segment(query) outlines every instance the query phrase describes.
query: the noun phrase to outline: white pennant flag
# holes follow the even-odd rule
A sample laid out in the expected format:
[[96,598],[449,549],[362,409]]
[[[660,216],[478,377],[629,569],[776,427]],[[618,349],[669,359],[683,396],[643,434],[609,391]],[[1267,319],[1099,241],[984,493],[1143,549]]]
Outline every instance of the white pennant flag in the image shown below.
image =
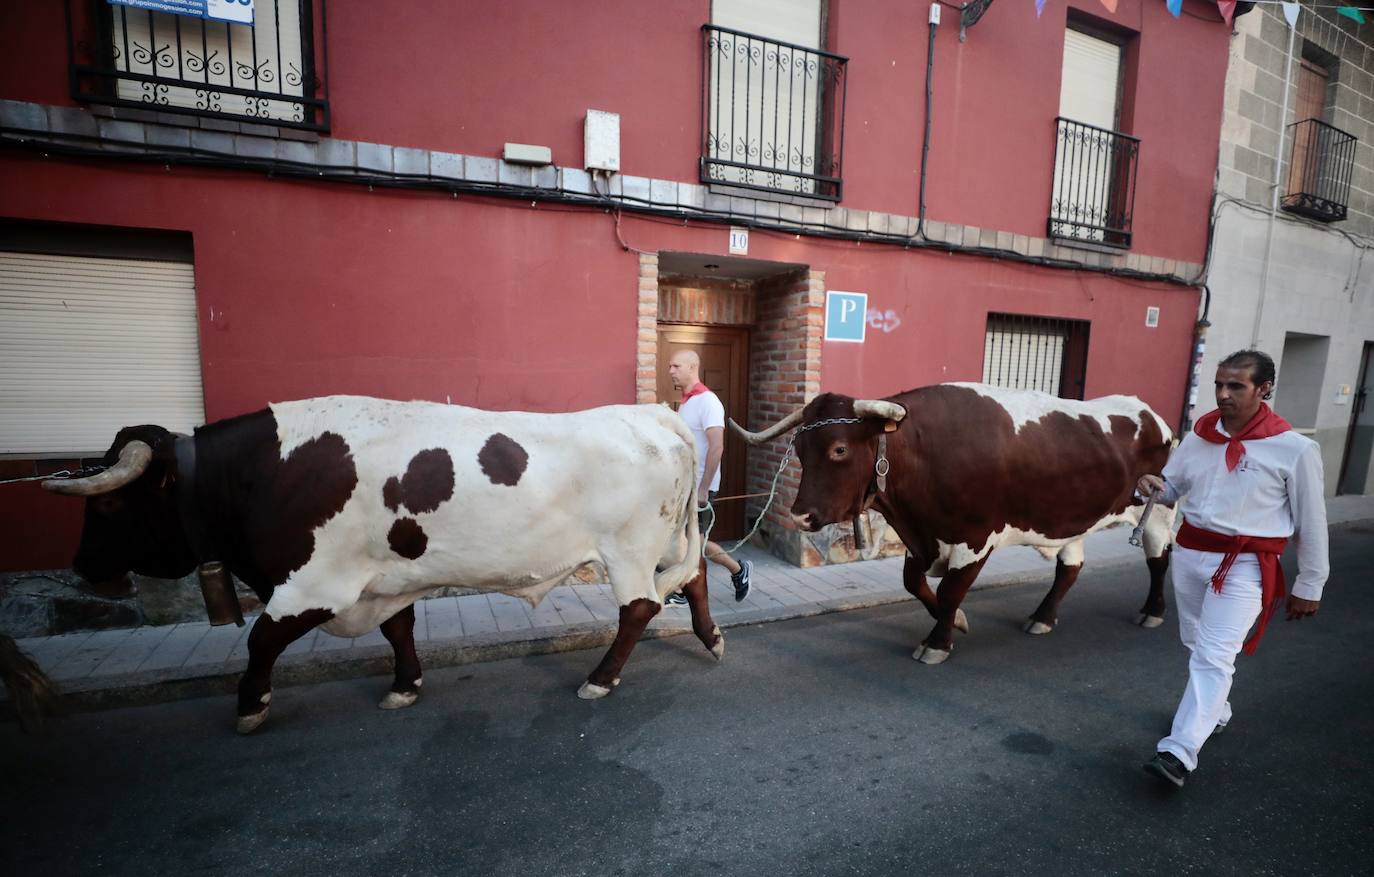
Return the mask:
[[1282,2],[1283,13],[1290,27],[1296,27],[1300,6],[1298,2]]

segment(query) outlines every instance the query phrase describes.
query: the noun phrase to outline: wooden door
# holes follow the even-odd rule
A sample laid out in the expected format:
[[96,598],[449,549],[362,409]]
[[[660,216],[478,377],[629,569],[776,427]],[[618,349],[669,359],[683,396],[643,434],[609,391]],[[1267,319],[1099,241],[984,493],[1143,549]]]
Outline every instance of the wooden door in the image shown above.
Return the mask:
[[[671,357],[680,350],[693,349],[702,360],[701,379],[721,400],[727,417],[746,423],[748,410],[749,334],[746,328],[659,323],[657,398],[678,409],[680,394],[673,389],[667,370]],[[727,427],[721,467],[720,498],[742,496],[746,491],[747,445]],[[745,501],[724,499],[716,504],[716,522],[712,531],[712,541],[741,538],[745,533]]]
[[[1319,139],[1317,126],[1300,124],[1292,128],[1293,140],[1287,194],[1318,194],[1318,178],[1321,160]],[[1309,61],[1303,60],[1298,70],[1297,95],[1294,120],[1299,123],[1312,119],[1323,120],[1329,75],[1324,69]]]

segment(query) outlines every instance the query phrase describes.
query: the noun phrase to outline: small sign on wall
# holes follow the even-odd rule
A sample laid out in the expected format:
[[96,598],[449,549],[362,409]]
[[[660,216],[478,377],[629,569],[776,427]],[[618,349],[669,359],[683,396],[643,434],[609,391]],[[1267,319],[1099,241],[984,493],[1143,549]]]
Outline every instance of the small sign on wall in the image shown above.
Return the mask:
[[864,341],[867,322],[867,293],[827,291],[825,317],[824,340],[829,341],[860,343]]
[[732,227],[729,234],[729,253],[732,255],[748,255],[749,236],[748,228]]
[[1147,328],[1155,328],[1159,326],[1160,308],[1157,306],[1147,306],[1145,324]]

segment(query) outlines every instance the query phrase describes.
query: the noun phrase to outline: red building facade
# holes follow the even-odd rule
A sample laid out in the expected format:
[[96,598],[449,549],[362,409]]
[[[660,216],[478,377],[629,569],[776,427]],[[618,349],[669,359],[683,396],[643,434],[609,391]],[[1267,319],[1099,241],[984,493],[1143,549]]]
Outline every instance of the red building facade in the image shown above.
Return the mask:
[[[660,398],[668,350],[687,343],[707,352],[707,380],[728,389],[730,415],[759,428],[822,390],[874,397],[947,380],[1048,381],[1063,395],[1137,394],[1176,424],[1185,403],[1219,136],[1229,31],[1211,6],[1190,0],[1177,20],[1160,0],[1050,3],[1038,18],[1032,1],[1002,0],[960,36],[959,9],[946,5],[932,41],[928,8],[896,0],[833,0],[822,4],[813,46],[724,26],[739,9],[705,0],[649,4],[609,0],[590,12],[536,0],[480,5],[419,1],[391,7],[347,0],[307,0],[297,14],[304,35],[293,68],[304,84],[259,117],[225,109],[271,88],[259,77],[220,88],[220,109],[174,105],[157,86],[194,79],[195,44],[212,26],[189,18],[171,31],[129,22],[137,13],[101,2],[55,1],[0,9],[0,250],[86,253],[93,233],[177,237],[194,269],[195,339],[206,420],[252,411],[272,401],[343,392],[493,408],[556,411]],[[0,504],[1,570],[65,567],[79,527],[80,505],[12,484]],[[1065,134],[1066,78],[1084,77],[1066,50],[1066,33],[1116,47],[1111,124]],[[825,341],[827,292],[866,293],[864,342]],[[759,492],[781,451],[751,452],[731,442],[725,492]],[[0,447],[0,471],[10,476],[49,471],[105,446],[60,450]],[[847,547],[799,537],[779,514],[767,523],[775,550],[803,564],[843,558]],[[589,173],[588,110],[616,114],[619,129],[606,139],[619,170]],[[992,374],[1012,356],[1049,343],[1054,375]],[[730,59],[757,49],[762,77],[770,57],[787,56],[787,74],[773,68],[773,97]],[[787,101],[796,147],[739,119],[782,114],[784,93],[801,90]],[[118,47],[132,34],[171,61],[146,74]],[[502,160],[505,143],[547,146],[551,162],[519,161]],[[759,505],[726,510],[722,526],[739,531]],[[730,254],[731,228],[748,229],[747,253]],[[0,418],[31,410],[11,400],[0,389]],[[1066,207],[1059,191],[1099,187]],[[1072,210],[1098,217],[1067,232]],[[1074,167],[1069,143],[1092,148]],[[271,0],[257,0],[260,28]]]

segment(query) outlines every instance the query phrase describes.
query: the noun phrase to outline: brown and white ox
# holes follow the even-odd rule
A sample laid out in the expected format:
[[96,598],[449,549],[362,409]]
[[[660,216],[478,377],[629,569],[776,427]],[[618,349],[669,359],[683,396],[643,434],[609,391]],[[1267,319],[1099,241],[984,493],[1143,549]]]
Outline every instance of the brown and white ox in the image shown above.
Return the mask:
[[662,406],[612,406],[568,414],[491,412],[450,405],[337,396],[270,405],[266,410],[207,425],[184,437],[153,425],[123,428],[105,457],[110,469],[82,480],[44,482],[50,491],[87,496],[83,535],[72,568],[106,593],[128,592],[128,571],[159,577],[185,576],[202,561],[218,560],[254,590],[266,606],[248,636],[249,663],[238,689],[238,731],[251,733],[267,716],[273,663],[289,644],[318,625],[331,634],[354,638],[378,626],[395,651],[395,680],[381,707],[407,707],[417,700],[422,676],[413,638],[414,602],[441,586],[454,585],[515,595],[535,604],[578,567],[592,560],[605,564],[620,611],[619,628],[611,647],[577,693],[585,699],[610,694],[633,647],[667,595],[685,589],[697,637],[719,659],[724,641],[709,612],[705,581],[697,578],[702,543],[695,512],[695,457],[692,435],[678,415]]
[[[854,519],[870,507],[882,513],[909,551],[903,583],[935,619],[935,626],[913,656],[927,665],[942,663],[953,650],[953,630],[969,631],[960,604],[994,548],[1026,544],[1057,560],[1054,585],[1023,628],[1031,634],[1048,634],[1056,623],[1060,602],[1080,573],[1084,559],[1083,538],[1106,527],[1139,522],[1141,510],[1133,489],[1141,474],[1161,472],[1173,437],[1164,421],[1136,397],[1112,396],[1086,401],[1067,400],[1041,393],[969,383],[951,383],[915,389],[878,401],[825,393],[772,427],[753,434],[730,422],[751,444],[762,444],[797,428],[794,443],[803,472],[791,515],[803,531]],[[1149,628],[1161,624],[1164,612],[1163,580],[1172,539],[1173,508],[1156,507],[1147,521],[1142,538],[1151,579],[1150,593],[1136,623]],[[937,594],[928,586],[926,575],[943,576]],[[888,466],[878,467],[881,444]],[[886,468],[885,487],[877,474]]]

